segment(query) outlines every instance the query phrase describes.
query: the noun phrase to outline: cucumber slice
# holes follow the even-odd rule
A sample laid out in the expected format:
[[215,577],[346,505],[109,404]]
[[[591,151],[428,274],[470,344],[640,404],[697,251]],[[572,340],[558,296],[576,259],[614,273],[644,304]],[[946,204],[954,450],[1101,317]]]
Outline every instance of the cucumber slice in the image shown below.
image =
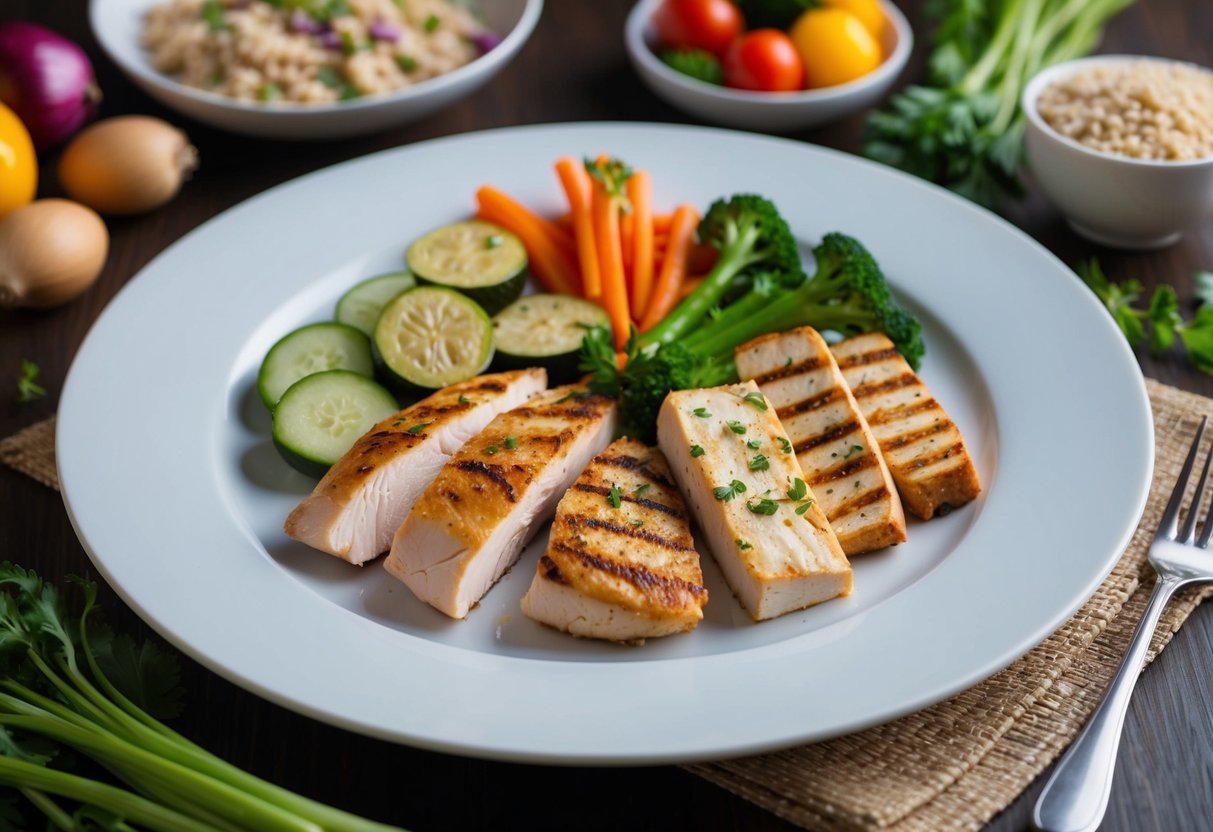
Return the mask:
[[409,272],[398,272],[373,277],[360,282],[348,290],[338,301],[335,312],[336,321],[357,328],[369,337],[373,335],[375,324],[385,305],[402,292],[414,286],[417,282]]
[[432,286],[418,286],[403,293],[388,304],[379,318],[372,341],[377,366],[386,382],[409,393],[434,390],[468,379],[484,371],[488,367],[494,352],[492,323],[485,311],[474,301],[453,290]]
[[354,442],[380,421],[398,411],[399,405],[389,392],[370,378],[348,370],[336,369],[312,374],[296,382],[283,394],[274,411],[272,435],[274,444],[287,463],[303,473],[320,477],[351,448]]
[[406,263],[420,284],[431,284],[455,289],[476,301],[490,314],[494,314],[519,297],[526,279],[528,262],[525,248],[518,237],[498,226],[482,221],[468,221],[451,224],[432,231],[411,244],[406,253]]
[[607,313],[598,305],[582,299],[564,295],[536,294],[521,297],[496,315],[493,320],[496,351],[494,367],[502,371],[540,366],[547,370],[550,384],[570,383],[579,377],[578,364],[581,347],[587,328],[609,323]]
[[258,376],[258,393],[267,407],[273,410],[286,390],[299,380],[314,373],[335,369],[346,369],[368,377],[373,376],[374,366],[368,337],[356,328],[344,324],[327,322],[304,326],[289,333],[272,346],[263,360]]

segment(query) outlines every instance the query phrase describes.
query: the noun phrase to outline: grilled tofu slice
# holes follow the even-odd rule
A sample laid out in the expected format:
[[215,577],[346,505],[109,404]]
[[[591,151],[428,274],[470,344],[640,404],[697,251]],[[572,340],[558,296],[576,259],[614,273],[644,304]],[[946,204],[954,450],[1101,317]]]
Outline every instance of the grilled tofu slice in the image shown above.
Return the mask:
[[976,498],[981,490],[979,478],[959,430],[884,333],[869,333],[839,342],[832,349],[844,377],[875,436],[905,506],[911,513],[923,519],[943,514]]
[[592,457],[609,445],[616,426],[615,400],[582,392],[578,387],[569,386],[550,389],[520,407],[500,415],[450,459],[417,502],[395,535],[385,567],[420,599],[453,618],[463,618],[518,557],[521,550],[541,525],[551,518],[560,499]]
[[302,501],[287,518],[283,527],[287,535],[317,549],[361,566],[389,549],[393,536],[418,498],[454,452],[488,425],[495,416],[519,405],[546,388],[546,372],[539,368],[477,377],[439,391],[375,425],[323,476],[311,495]]
[[539,561],[537,573],[520,605],[528,617],[575,636],[632,643],[693,629],[703,617],[702,609],[708,598],[685,507],[662,453],[634,439],[620,438],[593,459],[559,503],[545,555]]
[[850,593],[852,570],[829,523],[806,484],[789,441],[777,417],[753,381],[737,385],[669,393],[658,415],[658,443],[730,587],[755,621],[767,619]]
[[734,358],[740,378],[754,380],[775,410],[794,448],[801,469],[846,554],[851,556],[906,541],[906,523],[901,501],[873,435],[824,339],[815,329],[804,327],[755,339],[737,348]]

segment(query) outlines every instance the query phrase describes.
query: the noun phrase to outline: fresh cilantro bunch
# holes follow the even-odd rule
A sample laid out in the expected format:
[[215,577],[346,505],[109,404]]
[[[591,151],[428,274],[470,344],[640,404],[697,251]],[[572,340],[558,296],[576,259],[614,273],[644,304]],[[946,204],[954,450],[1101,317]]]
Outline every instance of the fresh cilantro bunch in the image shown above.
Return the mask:
[[1197,272],[1194,277],[1199,305],[1193,317],[1186,322],[1180,312],[1178,297],[1173,287],[1166,285],[1157,286],[1145,308],[1134,305],[1142,298],[1143,289],[1139,280],[1131,279],[1117,283],[1109,279],[1096,260],[1092,258],[1078,266],[1078,274],[1093,291],[1110,313],[1131,346],[1137,346],[1147,339],[1152,353],[1156,355],[1171,348],[1178,337],[1193,365],[1202,372],[1213,374],[1213,272]]

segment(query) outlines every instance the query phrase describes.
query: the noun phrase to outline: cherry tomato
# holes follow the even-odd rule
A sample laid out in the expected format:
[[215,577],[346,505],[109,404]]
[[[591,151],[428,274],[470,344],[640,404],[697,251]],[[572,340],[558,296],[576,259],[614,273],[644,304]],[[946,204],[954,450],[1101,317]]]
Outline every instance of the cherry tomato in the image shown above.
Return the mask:
[[840,8],[822,7],[804,13],[791,28],[790,35],[803,62],[807,86],[811,89],[842,84],[856,79],[877,68],[882,60],[881,48],[875,38],[855,15]]
[[723,58],[724,79],[726,86],[749,90],[771,92],[800,90],[804,87],[805,69],[801,58],[791,39],[781,31],[774,29],[760,29],[749,32],[735,41]]
[[677,49],[687,48],[702,49],[718,56],[723,55],[731,43],[740,33],[743,27],[743,19],[737,7],[729,0],[665,0],[654,14],[653,21],[657,29],[658,36],[664,46]]
[[0,217],[31,202],[36,192],[38,170],[36,156],[30,136],[24,125],[11,109],[0,102]]
[[842,9],[851,13],[859,19],[878,42],[882,40],[887,22],[878,0],[823,0],[823,5]]

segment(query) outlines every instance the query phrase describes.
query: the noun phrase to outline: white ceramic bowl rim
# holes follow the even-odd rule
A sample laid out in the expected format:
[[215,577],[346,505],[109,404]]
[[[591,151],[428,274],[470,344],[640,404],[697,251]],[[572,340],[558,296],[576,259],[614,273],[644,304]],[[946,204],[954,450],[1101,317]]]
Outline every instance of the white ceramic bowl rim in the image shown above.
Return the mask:
[[766,92],[733,89],[700,81],[678,72],[661,61],[653,51],[644,35],[655,8],[663,0],[640,0],[630,13],[626,25],[626,37],[632,48],[633,54],[648,68],[690,92],[715,96],[723,100],[750,102],[760,101],[775,106],[793,106],[813,102],[823,102],[841,98],[859,89],[879,83],[889,75],[898,73],[908,59],[913,44],[912,30],[908,21],[899,9],[887,0],[880,0],[881,9],[896,33],[896,46],[875,70],[844,84],[792,92]]
[[[529,37],[539,19],[543,5],[542,0],[524,0],[525,4],[518,21],[507,34],[501,37],[501,41],[496,47],[458,68],[402,89],[330,103],[313,104],[280,101],[268,102],[249,102],[189,86],[178,81],[172,76],[158,72],[141,62],[132,62],[115,50],[103,39],[99,38],[100,45],[112,61],[150,84],[171,88],[183,96],[208,104],[220,104],[233,109],[257,112],[306,113],[325,113],[346,112],[375,107],[424,93],[428,94],[457,83],[466,75],[492,68],[497,63],[507,60]],[[96,8],[96,3],[90,2],[90,18]],[[94,21],[92,28],[94,32],[101,31]]]
[[1027,118],[1047,136],[1090,157],[1125,166],[1145,168],[1175,169],[1213,164],[1213,154],[1190,160],[1163,160],[1141,159],[1099,151],[1060,133],[1051,127],[1040,115],[1035,104],[1045,87],[1086,67],[1101,65],[1111,65],[1143,61],[1168,65],[1185,65],[1213,76],[1213,70],[1195,63],[1158,56],[1122,54],[1110,54],[1084,57],[1056,64],[1039,71],[1025,86],[1021,98],[1021,107]]

